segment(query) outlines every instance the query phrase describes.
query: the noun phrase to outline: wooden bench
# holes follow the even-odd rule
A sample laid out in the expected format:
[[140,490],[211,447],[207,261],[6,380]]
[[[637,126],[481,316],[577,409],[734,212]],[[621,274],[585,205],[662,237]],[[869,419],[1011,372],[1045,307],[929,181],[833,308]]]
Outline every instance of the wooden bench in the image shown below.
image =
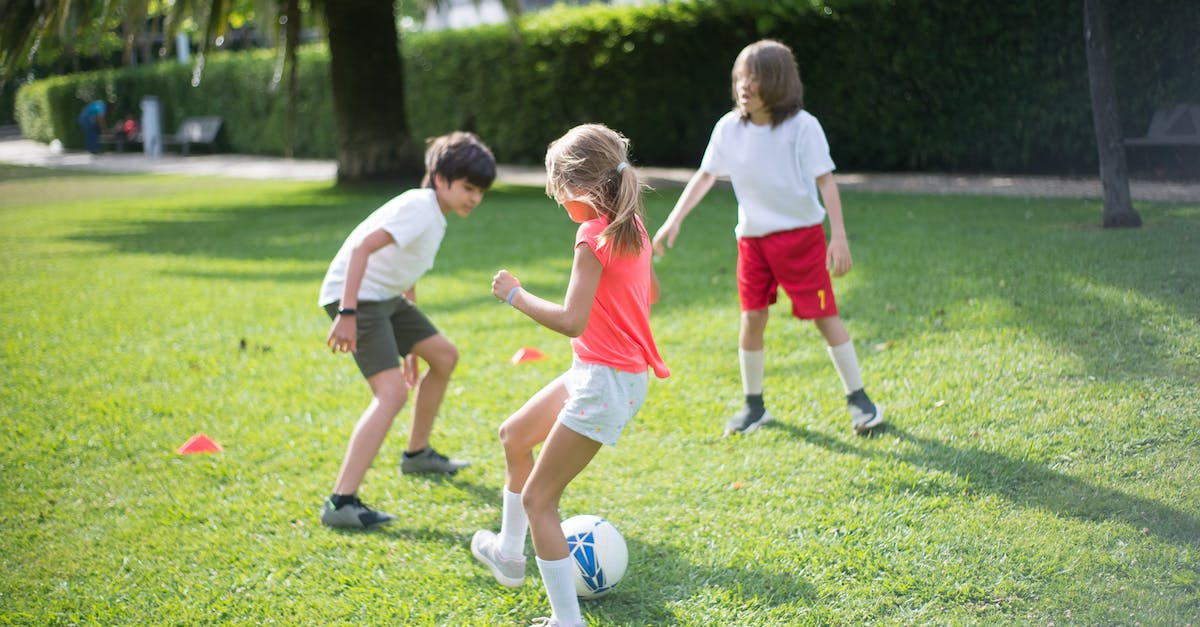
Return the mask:
[[163,147],[174,146],[179,146],[182,154],[187,155],[193,145],[207,145],[210,151],[215,149],[216,142],[223,120],[218,116],[200,116],[184,118],[174,135],[163,135]]
[[1126,146],[1139,147],[1200,146],[1200,104],[1178,104],[1158,109],[1153,115],[1148,131],[1145,136],[1125,139]]
[[1185,176],[1200,176],[1200,157],[1196,156],[1194,149],[1200,149],[1200,104],[1184,103],[1160,108],[1154,112],[1147,132],[1144,136],[1124,139],[1124,143],[1131,156],[1135,149],[1143,155],[1140,161],[1149,162],[1149,151],[1172,153],[1170,163],[1153,169],[1164,171],[1177,169]]

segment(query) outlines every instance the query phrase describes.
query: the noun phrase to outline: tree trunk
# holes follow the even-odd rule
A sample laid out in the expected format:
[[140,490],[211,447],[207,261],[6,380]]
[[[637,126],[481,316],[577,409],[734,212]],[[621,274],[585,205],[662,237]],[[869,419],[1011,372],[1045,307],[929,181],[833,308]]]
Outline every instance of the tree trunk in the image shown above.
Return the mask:
[[1107,25],[1104,14],[1103,0],[1084,0],[1084,28],[1090,92],[1104,201],[1103,224],[1104,228],[1121,227],[1140,227],[1142,223],[1141,217],[1132,206],[1124,148],[1121,134],[1115,89],[1111,77],[1111,71],[1107,55]]
[[378,180],[419,179],[423,172],[422,152],[410,139],[406,116],[402,65],[392,0],[330,0],[323,3],[328,31],[332,90],[337,136],[338,183]]
[[295,154],[296,126],[296,110],[298,98],[297,53],[300,44],[299,40],[301,15],[299,0],[283,0],[283,15],[286,16],[285,35],[284,64],[287,75],[287,82],[288,98],[285,119],[285,138],[284,157],[293,158]]

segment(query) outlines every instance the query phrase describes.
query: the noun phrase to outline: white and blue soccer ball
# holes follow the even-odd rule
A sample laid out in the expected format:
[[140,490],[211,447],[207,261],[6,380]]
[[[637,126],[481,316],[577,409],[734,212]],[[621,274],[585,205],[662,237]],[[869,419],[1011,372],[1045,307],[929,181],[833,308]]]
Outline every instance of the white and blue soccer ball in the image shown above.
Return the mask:
[[562,529],[568,544],[569,555],[574,565],[576,594],[583,599],[599,598],[609,593],[624,576],[628,565],[628,550],[623,537],[611,523],[605,519],[594,515],[578,515],[562,521]]

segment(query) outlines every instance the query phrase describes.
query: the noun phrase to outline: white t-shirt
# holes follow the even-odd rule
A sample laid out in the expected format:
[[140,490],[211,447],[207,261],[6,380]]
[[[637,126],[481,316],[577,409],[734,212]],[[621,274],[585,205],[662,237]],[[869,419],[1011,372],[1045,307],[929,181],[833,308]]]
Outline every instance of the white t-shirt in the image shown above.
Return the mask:
[[347,267],[351,252],[367,235],[379,229],[387,231],[394,241],[372,253],[369,257],[358,295],[359,301],[384,301],[399,296],[414,286],[418,279],[431,268],[445,232],[447,223],[433,189],[422,188],[407,191],[387,202],[361,222],[349,235],[331,263],[321,287],[319,305],[323,306],[342,299]]
[[802,110],[773,128],[741,121],[739,113],[732,111],[723,116],[715,126],[700,167],[706,173],[730,178],[738,203],[738,222],[734,232],[737,237],[758,237],[776,232],[817,225],[823,222],[826,213],[820,202],[816,178],[835,169],[824,132],[817,119],[806,111]]

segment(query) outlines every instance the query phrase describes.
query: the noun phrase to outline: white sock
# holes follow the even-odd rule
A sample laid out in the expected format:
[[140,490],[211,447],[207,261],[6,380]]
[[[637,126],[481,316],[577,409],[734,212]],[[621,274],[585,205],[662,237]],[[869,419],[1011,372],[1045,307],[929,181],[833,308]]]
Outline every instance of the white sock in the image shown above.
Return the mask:
[[562,625],[577,625],[583,623],[578,598],[575,589],[572,558],[568,557],[558,560],[544,560],[540,558],[535,558],[550,602],[554,618]]
[[829,346],[827,349],[843,385],[846,394],[848,395],[864,387],[856,353],[851,340],[837,346]]
[[739,348],[739,360],[744,393],[748,395],[755,395],[762,394],[763,389],[765,356],[763,350],[749,351]]
[[500,554],[505,557],[513,558],[523,555],[527,528],[527,518],[521,500],[521,494],[504,489],[503,494],[502,519],[500,534]]

